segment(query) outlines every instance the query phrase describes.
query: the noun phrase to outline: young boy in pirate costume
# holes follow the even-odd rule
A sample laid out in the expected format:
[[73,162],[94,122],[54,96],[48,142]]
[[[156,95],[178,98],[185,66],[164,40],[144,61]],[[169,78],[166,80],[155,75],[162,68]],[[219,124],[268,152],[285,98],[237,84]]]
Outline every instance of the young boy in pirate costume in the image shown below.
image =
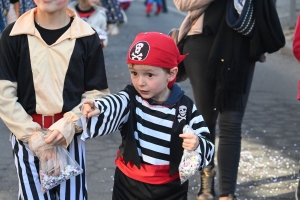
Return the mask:
[[[211,160],[214,149],[212,143],[208,140],[209,132],[201,115],[190,98],[184,95],[183,90],[174,82],[178,70],[177,66],[186,56],[180,54],[178,49],[171,37],[157,32],[145,32],[137,35],[128,52],[127,59],[128,67],[131,75],[132,85],[128,85],[123,91],[94,101],[85,101],[82,110],[83,116],[88,117],[88,121],[82,116],[82,126],[84,131],[82,136],[82,140],[105,135],[120,129],[122,141],[115,163],[117,167],[115,173],[113,193],[113,200],[130,200],[134,199],[151,200],[187,200],[188,181],[180,185],[178,168],[184,149],[198,151],[201,157],[200,169],[204,168]],[[187,124],[193,128],[197,134],[182,134],[183,128]]]
[[[88,24],[78,17],[72,10],[67,8],[69,0],[53,0],[49,1],[35,0],[37,7],[25,13],[14,23],[9,25],[3,32],[0,43],[0,116],[11,132],[11,141],[15,163],[19,180],[19,190],[18,199],[42,200],[47,199],[82,200],[87,199],[87,184],[85,170],[85,147],[80,135],[82,129],[76,124],[81,115],[79,107],[84,99],[95,99],[109,94],[107,83],[102,49],[98,35]],[[34,134],[42,128],[47,128],[50,135],[45,138],[45,143],[52,145],[62,145],[68,148],[71,155],[83,169],[83,173],[64,182],[42,195],[39,179],[39,161],[27,143]]]

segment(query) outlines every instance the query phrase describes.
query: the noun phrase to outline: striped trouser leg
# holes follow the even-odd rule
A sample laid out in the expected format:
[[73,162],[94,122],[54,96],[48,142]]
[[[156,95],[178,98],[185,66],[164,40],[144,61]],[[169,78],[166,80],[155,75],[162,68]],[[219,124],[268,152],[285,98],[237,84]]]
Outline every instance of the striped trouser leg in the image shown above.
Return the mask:
[[60,195],[59,195],[61,200],[86,200],[88,196],[87,195],[87,188],[86,171],[85,173],[86,166],[85,149],[85,145],[84,141],[80,140],[81,136],[80,134],[79,136],[75,137],[69,145],[68,150],[73,158],[74,158],[81,167],[83,169],[83,173],[68,180],[60,184],[59,191]]
[[85,147],[84,143],[80,138],[80,136],[75,137],[69,146],[68,149],[71,155],[77,162],[81,166],[84,171],[83,173],[68,180],[62,183],[44,194],[43,195],[41,191],[38,170],[39,172],[39,160],[29,148],[27,143],[20,141],[11,133],[11,140],[13,152],[19,183],[19,189],[18,200],[54,200],[58,199],[63,200],[87,200],[87,186],[85,168],[86,168],[85,159]]

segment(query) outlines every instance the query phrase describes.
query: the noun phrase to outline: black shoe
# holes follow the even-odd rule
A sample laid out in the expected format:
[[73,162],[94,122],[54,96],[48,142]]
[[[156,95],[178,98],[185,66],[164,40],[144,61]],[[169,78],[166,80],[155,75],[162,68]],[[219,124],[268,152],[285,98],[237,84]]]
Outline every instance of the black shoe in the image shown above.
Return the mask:
[[214,200],[215,195],[214,186],[214,178],[216,173],[215,170],[209,166],[205,168],[201,171],[201,173],[200,188],[197,194],[197,200]]
[[150,17],[150,14],[148,13],[145,15],[148,17]]
[[236,200],[236,197],[234,195],[230,194],[228,196],[228,200]]

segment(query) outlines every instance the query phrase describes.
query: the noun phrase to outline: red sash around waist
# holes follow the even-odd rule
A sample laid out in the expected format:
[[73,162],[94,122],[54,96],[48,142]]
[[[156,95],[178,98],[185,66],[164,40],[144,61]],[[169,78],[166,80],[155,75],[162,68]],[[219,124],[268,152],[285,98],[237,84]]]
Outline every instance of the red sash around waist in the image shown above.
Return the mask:
[[45,128],[46,129],[50,127],[51,125],[57,121],[62,118],[64,113],[57,113],[59,114],[55,114],[52,116],[45,115],[39,114],[32,114],[31,116],[33,119],[33,121],[38,123],[39,125],[40,123],[41,128]]
[[170,178],[169,172],[170,166],[168,165],[158,165],[140,164],[140,169],[134,164],[129,161],[126,165],[122,155],[115,160],[115,162],[116,166],[127,176],[135,180],[146,183],[151,184],[165,184],[170,182],[178,178],[179,176],[179,172],[174,173]]

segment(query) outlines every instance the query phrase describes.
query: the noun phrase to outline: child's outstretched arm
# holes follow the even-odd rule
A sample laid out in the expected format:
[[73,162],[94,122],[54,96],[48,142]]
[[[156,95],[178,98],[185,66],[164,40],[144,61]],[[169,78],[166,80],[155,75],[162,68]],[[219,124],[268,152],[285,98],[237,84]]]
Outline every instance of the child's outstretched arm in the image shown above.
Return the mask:
[[100,114],[100,110],[95,106],[94,101],[90,100],[85,100],[83,103],[82,108],[82,112],[83,116],[87,117],[88,118],[92,117],[96,115]]
[[81,125],[83,129],[83,132],[81,138],[83,140],[100,136],[106,135],[115,131],[121,128],[123,124],[127,122],[129,114],[129,104],[130,106],[129,95],[124,91],[112,95],[108,95],[102,98],[92,101],[88,100],[84,102],[82,109]]

